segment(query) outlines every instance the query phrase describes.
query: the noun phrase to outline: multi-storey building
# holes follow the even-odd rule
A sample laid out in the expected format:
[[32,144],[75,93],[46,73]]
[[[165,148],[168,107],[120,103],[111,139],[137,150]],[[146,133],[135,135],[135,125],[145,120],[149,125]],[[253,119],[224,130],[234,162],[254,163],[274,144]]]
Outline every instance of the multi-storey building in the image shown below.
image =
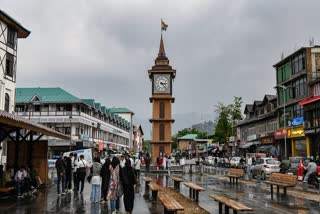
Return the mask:
[[113,108],[107,108],[99,103],[96,103],[94,99],[81,99],[67,92],[60,88],[16,88],[16,114],[45,125],[62,133],[71,137],[71,141],[48,138],[49,148],[49,156],[59,155],[61,151],[66,151],[81,147],[95,147],[100,144],[104,144],[110,148],[119,150],[129,148],[130,130],[130,123],[119,115],[115,114]]
[[141,125],[134,125],[133,128],[133,148],[134,148],[136,152],[142,151],[143,145],[143,141],[144,141],[143,137],[144,135]]
[[16,82],[17,59],[17,55],[18,39],[29,37],[30,31],[25,28],[19,23],[4,12],[5,11],[0,10],[0,71],[0,109],[12,113],[14,110],[14,106]]
[[246,149],[252,152],[258,151],[271,152],[271,147],[273,142],[273,138],[274,132],[278,126],[277,113],[277,96],[273,95],[265,95],[262,101],[256,101],[252,104],[247,104],[244,111],[245,119],[241,121],[237,124],[237,127],[240,138],[240,142],[242,142],[240,146],[241,149]]
[[[300,105],[299,102],[308,98],[313,94],[313,88],[316,92],[318,86],[315,81],[319,62],[319,57],[320,49],[317,45],[313,47],[303,47],[291,54],[274,65],[277,77],[277,82],[276,86],[278,97],[278,107],[279,125],[280,129],[275,132],[275,137],[278,143],[282,148],[281,152],[282,156],[310,156],[310,137],[305,135],[303,124],[303,120],[304,112],[303,105]],[[314,85],[311,91],[308,85]]]
[[[299,102],[300,105],[303,106],[304,114],[304,124],[306,139],[306,155],[316,157],[317,153],[320,153],[320,47],[315,46],[308,50],[309,54],[307,55],[309,56],[307,64],[310,64],[309,70],[307,77],[308,77],[309,93],[309,97]],[[298,149],[297,153],[301,152]]]

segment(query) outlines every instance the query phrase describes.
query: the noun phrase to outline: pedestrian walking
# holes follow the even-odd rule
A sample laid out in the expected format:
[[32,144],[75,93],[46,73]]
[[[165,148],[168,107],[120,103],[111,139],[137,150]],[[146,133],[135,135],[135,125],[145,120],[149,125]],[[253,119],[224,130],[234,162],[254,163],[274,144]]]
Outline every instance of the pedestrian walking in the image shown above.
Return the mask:
[[137,159],[135,159],[134,169],[136,178],[138,179],[136,180],[140,180],[140,173],[141,161],[139,156]]
[[100,200],[101,181],[101,177],[100,177],[102,166],[100,162],[100,158],[96,157],[95,156],[94,161],[91,170],[91,176],[92,174],[91,182],[92,186],[91,197],[91,202],[94,203],[98,203]]
[[101,190],[101,199],[105,201],[107,201],[107,195],[109,187],[110,177],[110,159],[107,157],[105,160],[105,162],[102,167],[101,172],[100,174],[102,179]]
[[58,180],[57,181],[57,192],[59,196],[60,194],[60,182],[61,184],[61,189],[62,195],[65,195],[65,179],[66,165],[63,160],[61,155],[59,159],[57,160],[55,165],[57,173]]
[[[85,182],[86,172],[87,163],[84,159],[84,155],[80,155],[80,158],[78,163],[77,174],[77,182],[78,180],[77,187],[79,191],[80,189],[80,193],[83,193],[84,186]],[[81,189],[80,186],[80,182],[81,184]]]
[[72,166],[73,171],[73,175],[74,189],[73,189],[75,192],[79,190],[79,186],[77,172],[78,166],[79,156],[78,158],[77,153],[75,153],[72,159],[72,163],[73,167]]
[[167,160],[169,160],[167,162],[168,174],[170,177],[171,171],[170,173],[171,165],[171,157],[169,156]]
[[146,171],[146,175],[148,176],[150,172],[150,167],[151,161],[150,154],[148,153],[146,153],[145,161]]
[[167,168],[167,160],[166,156],[163,156],[162,161],[162,166],[165,171]]
[[66,175],[65,190],[67,191],[72,189],[72,163],[73,153],[70,153],[69,157],[66,158]]
[[157,170],[161,169],[160,168],[160,157],[157,157],[156,162],[157,166]]
[[110,171],[111,172],[109,189],[108,192],[107,199],[110,200],[110,205],[112,214],[115,214],[119,208],[119,198],[122,194],[122,187],[120,181],[120,162],[118,158],[114,156],[111,162]]
[[126,213],[132,213],[132,212],[134,205],[134,185],[136,184],[137,180],[135,176],[133,168],[131,167],[131,163],[129,159],[127,159],[126,162],[125,167],[121,168],[121,180],[123,187],[123,191],[124,197],[123,199]]

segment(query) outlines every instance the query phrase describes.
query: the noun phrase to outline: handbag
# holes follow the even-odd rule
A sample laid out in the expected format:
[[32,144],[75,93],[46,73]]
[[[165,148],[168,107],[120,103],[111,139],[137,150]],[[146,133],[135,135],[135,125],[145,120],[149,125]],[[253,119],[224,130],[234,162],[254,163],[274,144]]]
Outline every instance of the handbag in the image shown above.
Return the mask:
[[92,179],[92,174],[91,174],[87,176],[87,180],[90,184]]

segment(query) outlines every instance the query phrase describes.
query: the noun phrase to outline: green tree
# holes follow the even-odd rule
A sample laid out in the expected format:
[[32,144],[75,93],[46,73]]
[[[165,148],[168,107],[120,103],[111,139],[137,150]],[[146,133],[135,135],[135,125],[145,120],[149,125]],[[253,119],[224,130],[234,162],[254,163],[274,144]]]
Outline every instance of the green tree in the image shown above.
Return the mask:
[[214,140],[219,142],[221,143],[225,143],[229,141],[228,138],[235,135],[235,131],[236,129],[234,128],[238,122],[239,121],[243,119],[243,117],[241,111],[241,107],[243,103],[242,98],[243,97],[237,97],[235,96],[232,104],[226,105],[220,102],[215,107],[215,112],[219,115],[216,119],[216,123],[217,123],[215,131],[215,135]]
[[152,146],[150,142],[150,140],[145,140],[143,143],[143,151],[146,151],[151,152],[152,148],[151,149]]

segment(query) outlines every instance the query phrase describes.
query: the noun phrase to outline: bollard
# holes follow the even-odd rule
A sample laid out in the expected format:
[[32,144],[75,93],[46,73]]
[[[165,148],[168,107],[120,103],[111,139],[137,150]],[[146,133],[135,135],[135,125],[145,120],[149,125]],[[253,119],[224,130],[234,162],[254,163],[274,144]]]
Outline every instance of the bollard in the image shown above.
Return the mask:
[[302,182],[303,191],[307,191],[308,189],[308,183],[306,182]]
[[257,175],[256,178],[257,183],[261,183],[261,176],[259,175]]

